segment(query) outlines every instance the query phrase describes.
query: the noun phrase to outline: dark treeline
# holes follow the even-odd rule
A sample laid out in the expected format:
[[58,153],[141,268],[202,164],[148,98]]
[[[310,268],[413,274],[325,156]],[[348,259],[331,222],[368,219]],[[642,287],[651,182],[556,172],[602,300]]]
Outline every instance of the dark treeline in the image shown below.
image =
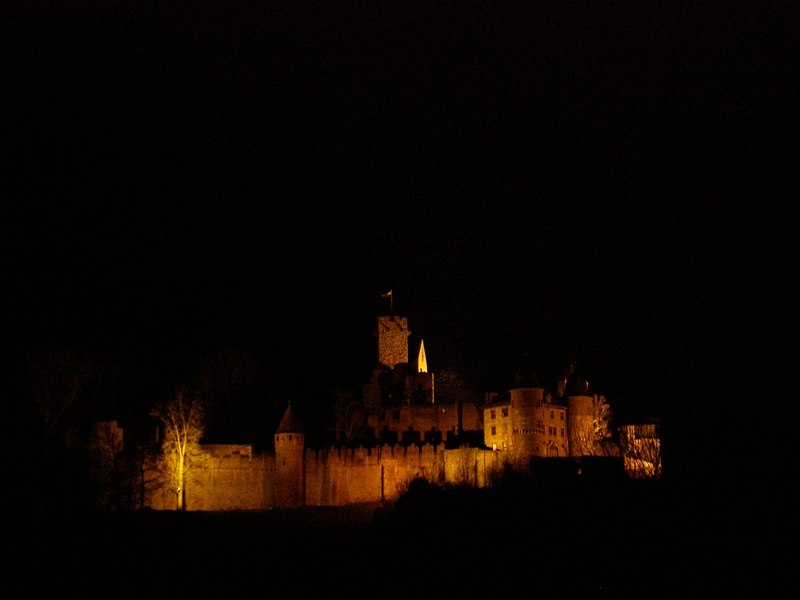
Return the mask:
[[[175,389],[184,388],[198,394],[206,407],[204,441],[208,443],[252,443],[258,453],[271,450],[272,435],[290,398],[285,389],[285,380],[275,373],[274,367],[267,357],[246,351],[224,348],[192,360],[183,357],[160,364],[121,357],[51,347],[34,351],[18,359],[4,392],[2,428],[5,463],[8,478],[3,490],[5,501],[16,508],[40,512],[83,511],[95,508],[141,508],[141,491],[121,493],[120,486],[138,486],[134,476],[120,473],[142,468],[145,457],[158,454],[158,421],[150,414],[156,405],[164,403]],[[113,421],[125,431],[118,462],[114,467],[114,477],[128,478],[127,482],[99,482],[93,471],[97,466],[90,448],[98,441],[95,423]],[[98,486],[115,486],[112,501]],[[99,440],[102,445],[108,445],[109,440]]]

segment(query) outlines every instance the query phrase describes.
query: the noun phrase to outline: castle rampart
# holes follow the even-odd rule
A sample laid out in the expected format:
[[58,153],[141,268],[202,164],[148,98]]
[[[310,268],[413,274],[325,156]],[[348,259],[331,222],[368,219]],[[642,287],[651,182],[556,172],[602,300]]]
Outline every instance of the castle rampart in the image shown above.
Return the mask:
[[[270,508],[275,505],[276,476],[275,455],[253,455],[251,445],[205,445],[195,464],[188,474],[185,496],[187,510],[260,510]],[[147,493],[146,504],[149,508],[161,510],[174,510],[176,506],[176,495],[165,485],[156,485]]]
[[[421,477],[438,484],[467,485],[482,487],[489,485],[493,471],[501,468],[508,454],[473,448],[445,450],[443,445],[428,444],[403,446],[397,444],[365,448],[329,448],[321,450],[306,450],[303,457],[304,501],[293,505],[336,506],[366,502],[394,501],[403,493],[412,479]],[[186,510],[260,510],[284,506],[281,499],[286,485],[276,464],[276,454],[254,455],[250,446],[227,446],[231,451],[221,455],[219,446],[204,446],[202,457],[194,467],[186,492]],[[151,508],[170,510],[175,508],[175,495],[169,490],[160,487],[150,492],[147,505]]]

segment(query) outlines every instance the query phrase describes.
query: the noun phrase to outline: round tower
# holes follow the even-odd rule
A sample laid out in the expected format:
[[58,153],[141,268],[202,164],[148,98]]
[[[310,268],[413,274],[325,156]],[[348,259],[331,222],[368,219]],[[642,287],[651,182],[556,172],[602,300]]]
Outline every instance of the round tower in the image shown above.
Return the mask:
[[304,505],[304,436],[300,423],[289,404],[285,413],[275,434],[276,480],[275,503],[277,508],[292,508]]
[[594,438],[593,415],[593,398],[588,392],[588,382],[580,376],[571,375],[566,384],[566,394],[568,406],[568,425],[569,455],[575,457],[593,455]]
[[511,448],[518,458],[523,459],[543,455],[544,443],[544,420],[543,397],[545,390],[541,388],[535,371],[527,355],[517,372],[510,393],[511,431]]

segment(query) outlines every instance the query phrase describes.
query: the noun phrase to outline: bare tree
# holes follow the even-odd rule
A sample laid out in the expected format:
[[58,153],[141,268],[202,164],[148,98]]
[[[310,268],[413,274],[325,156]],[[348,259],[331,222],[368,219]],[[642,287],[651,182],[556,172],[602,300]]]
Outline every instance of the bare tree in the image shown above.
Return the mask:
[[93,425],[89,446],[91,461],[91,478],[96,488],[96,501],[99,508],[121,510],[123,506],[123,475],[124,469],[123,448],[123,430],[117,426],[116,420],[107,422],[98,422]]
[[177,496],[177,510],[183,510],[185,502],[185,489],[189,473],[200,455],[200,440],[204,432],[204,409],[199,394],[190,395],[183,387],[174,392],[167,403],[157,407],[151,414],[160,419],[164,428],[162,446],[162,467],[167,483]]
[[349,391],[336,390],[334,393],[334,404],[333,408],[337,440],[347,443],[351,443],[358,439],[364,432],[364,412],[363,405],[355,399],[353,392]]
[[620,445],[626,471],[630,477],[639,478],[660,478],[662,473],[660,433],[660,427],[657,422],[646,424],[620,426]]
[[619,452],[618,446],[614,443],[612,430],[610,424],[613,413],[605,397],[596,395],[593,398],[593,454],[599,456],[618,456]]
[[66,445],[71,445],[75,436],[75,430],[66,424],[68,414],[83,400],[88,374],[87,366],[72,352],[65,349],[54,351],[43,351],[36,356],[29,368],[29,374],[32,387],[32,398],[39,417],[42,459],[48,460],[54,440],[59,439]]
[[197,367],[190,385],[201,393],[206,410],[206,432],[211,438],[242,442],[250,442],[261,433],[255,425],[263,415],[265,390],[274,390],[275,383],[268,361],[262,357],[237,349],[223,348],[214,354],[202,358]]

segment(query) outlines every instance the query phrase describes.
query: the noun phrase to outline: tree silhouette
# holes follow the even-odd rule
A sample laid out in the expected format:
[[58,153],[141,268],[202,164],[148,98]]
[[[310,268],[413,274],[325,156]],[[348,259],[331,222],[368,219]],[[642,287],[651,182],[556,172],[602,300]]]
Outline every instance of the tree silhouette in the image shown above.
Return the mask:
[[619,450],[613,439],[613,434],[610,424],[613,417],[613,413],[605,397],[601,395],[595,395],[593,398],[593,453],[597,456],[618,456]]
[[86,384],[89,377],[89,371],[85,363],[78,358],[74,352],[67,350],[50,350],[39,352],[29,366],[29,378],[31,385],[32,398],[38,417],[41,456],[45,462],[49,459],[56,441],[60,441],[62,445],[67,445],[75,435],[73,424],[67,422],[69,413],[84,399]]
[[336,432],[336,440],[348,444],[354,443],[363,435],[365,428],[365,412],[363,407],[363,403],[359,402],[352,391],[336,390],[334,393],[334,402],[333,409]]

